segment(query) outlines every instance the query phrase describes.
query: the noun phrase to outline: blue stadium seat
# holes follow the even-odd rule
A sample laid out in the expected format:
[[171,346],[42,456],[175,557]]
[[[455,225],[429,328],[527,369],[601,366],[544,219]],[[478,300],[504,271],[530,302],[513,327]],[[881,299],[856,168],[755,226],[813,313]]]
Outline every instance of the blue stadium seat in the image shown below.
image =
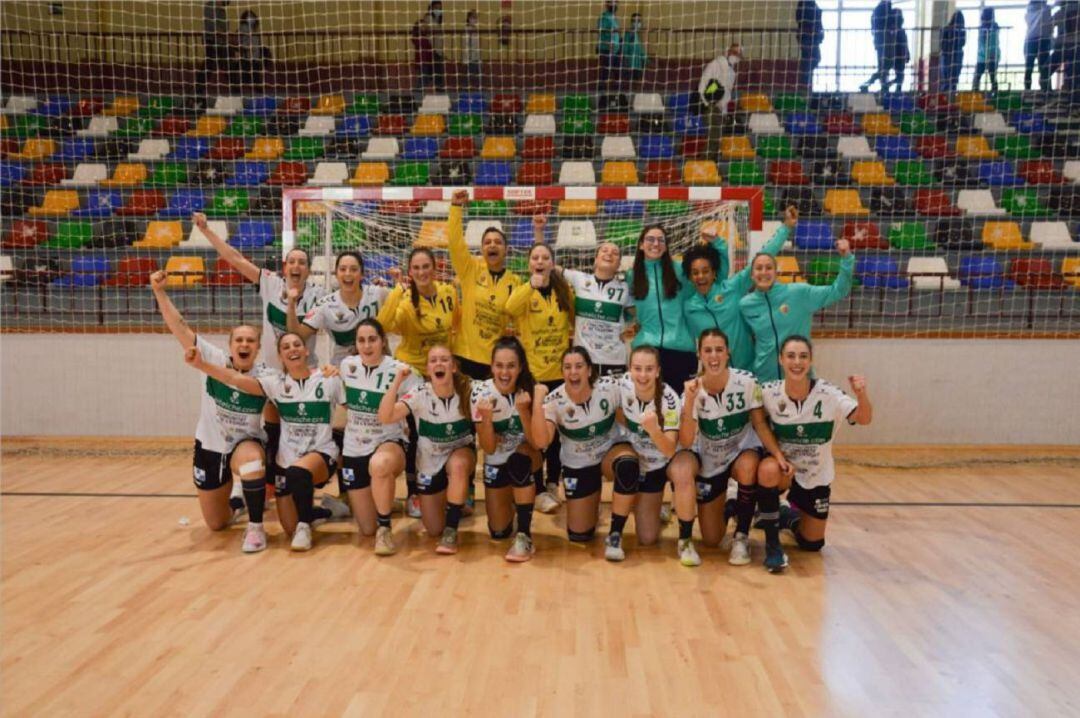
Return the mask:
[[[673,126],[674,132],[685,135],[696,136],[703,136],[707,133],[707,129],[701,117],[697,115],[686,113],[680,113],[674,116]],[[642,137],[657,137],[654,135],[645,135]],[[671,139],[666,137],[664,139]]]
[[617,218],[643,218],[645,211],[645,202],[634,200],[604,200],[602,210],[605,216]]
[[462,93],[458,97],[454,105],[453,112],[457,114],[485,114],[487,110],[487,101],[484,93]]
[[89,191],[86,200],[79,209],[74,210],[70,213],[72,217],[89,218],[103,218],[111,216],[116,210],[123,206],[123,199],[120,191],[114,190],[104,190],[98,189]]
[[229,243],[239,249],[260,249],[273,243],[275,236],[274,225],[271,221],[249,220],[239,222],[236,233],[229,237]]
[[438,138],[434,137],[408,137],[404,139],[401,158],[408,160],[425,160],[437,158],[438,152]]
[[270,168],[268,164],[263,162],[247,161],[241,161],[235,163],[233,167],[233,174],[225,180],[226,186],[257,186],[263,184],[269,179],[270,173]]
[[886,112],[890,112],[894,113],[901,112],[914,112],[917,108],[915,98],[910,94],[905,93],[903,94],[887,94],[882,96],[881,100],[882,106]]
[[914,151],[908,138],[903,136],[878,136],[875,142],[875,150],[882,159],[891,160],[895,160],[914,159],[918,158],[918,154]]
[[364,137],[371,134],[371,117],[366,115],[350,115],[342,118],[342,120],[336,131],[336,136],[349,137]]
[[669,110],[676,114],[683,114],[689,111],[693,103],[693,96],[695,94],[691,92],[675,93],[669,97],[666,105]]
[[389,278],[387,273],[392,268],[399,266],[399,261],[391,256],[379,254],[369,254],[365,252],[364,257],[365,278],[370,279],[376,276],[380,276],[385,279]]
[[66,97],[49,97],[38,104],[35,113],[44,117],[62,117],[68,114],[72,104]]
[[509,248],[518,250],[527,251],[534,243],[533,227],[531,219],[526,218],[516,220],[509,226],[508,239]]
[[830,221],[801,220],[796,227],[795,238],[795,246],[800,249],[809,250],[833,250],[835,240]]
[[85,161],[92,157],[96,150],[95,140],[88,138],[72,138],[64,141],[61,145],[57,153],[53,158],[58,161],[77,162]]
[[1016,128],[1017,132],[1025,134],[1044,133],[1050,130],[1043,115],[1035,112],[1014,112],[1011,118],[1011,125]]
[[1012,288],[1015,284],[1010,280],[1006,279],[1002,266],[993,257],[975,256],[961,256],[957,276],[964,285],[976,289]]
[[898,260],[887,256],[858,256],[857,273],[864,287],[876,288],[903,289],[908,287],[909,282],[906,275],[901,272]]
[[1012,163],[1008,161],[1001,160],[999,161],[986,161],[979,164],[978,169],[978,177],[980,181],[992,186],[1012,186],[1024,184],[1023,180],[1015,174],[1015,169]]
[[0,164],[0,187],[8,187],[22,180],[26,175],[26,168],[24,165],[5,162]]
[[478,163],[476,167],[474,181],[476,185],[497,186],[501,185],[504,186],[512,184],[513,170],[512,164],[508,162],[492,161],[483,161]]
[[822,129],[815,113],[803,112],[792,112],[787,115],[786,122],[789,133],[798,136],[822,134]]
[[76,256],[72,261],[70,274],[62,276],[54,280],[53,284],[62,287],[93,287],[103,282],[111,269],[110,261],[105,257],[94,255]]
[[[671,137],[666,135],[643,135],[639,137],[638,148],[638,154],[641,159],[670,159],[675,157],[675,150],[673,141]],[[680,118],[676,118],[677,124]]]
[[177,139],[169,156],[171,159],[191,161],[199,159],[209,151],[210,147],[210,139],[203,137],[182,137]]
[[204,192],[200,189],[182,188],[174,191],[167,200],[167,208],[158,211],[158,217],[165,218],[187,219],[193,212],[201,211],[205,208],[206,200]]
[[253,97],[245,100],[245,105],[244,114],[256,116],[273,114],[276,110],[277,106],[277,99],[274,97]]

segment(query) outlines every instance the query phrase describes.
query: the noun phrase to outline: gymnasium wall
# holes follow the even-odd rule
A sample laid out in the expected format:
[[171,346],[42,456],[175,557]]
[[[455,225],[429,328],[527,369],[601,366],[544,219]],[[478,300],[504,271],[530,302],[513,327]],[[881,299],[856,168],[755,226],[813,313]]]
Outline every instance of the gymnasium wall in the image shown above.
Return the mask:
[[[1074,366],[1080,351],[1079,341],[1049,340],[999,340],[821,339],[816,352],[819,375],[845,387],[847,374],[865,373],[875,405],[875,421],[870,427],[844,428],[839,441],[862,444],[1080,444],[1076,407],[1080,407],[1080,380],[1062,368]],[[168,335],[34,335],[0,334],[0,404],[0,433],[7,435],[75,435],[192,436],[197,417],[200,375],[184,366],[178,344]],[[225,337],[210,337],[224,346]]]

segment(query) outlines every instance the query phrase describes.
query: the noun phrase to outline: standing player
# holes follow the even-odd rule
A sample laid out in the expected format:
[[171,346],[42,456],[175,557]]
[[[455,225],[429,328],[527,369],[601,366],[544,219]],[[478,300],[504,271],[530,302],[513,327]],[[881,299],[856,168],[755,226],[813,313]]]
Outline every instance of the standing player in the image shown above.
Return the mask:
[[[561,435],[560,450],[564,473],[564,484],[567,500],[567,533],[570,541],[578,543],[592,541],[598,521],[602,478],[615,480],[616,486],[636,487],[640,475],[639,462],[630,445],[622,437],[615,420],[621,397],[617,382],[611,377],[598,377],[587,351],[579,347],[572,347],[564,352],[562,360],[563,384],[549,394],[547,385],[541,382],[536,386],[532,412],[533,434],[538,447],[544,449],[553,443],[557,435]],[[616,562],[625,557],[621,544],[621,531],[616,531],[615,520],[605,545],[605,557]]]
[[306,345],[300,336],[286,332],[278,342],[278,351],[284,371],[263,375],[257,379],[225,367],[216,366],[205,361],[197,347],[190,347],[185,354],[185,361],[209,376],[238,390],[256,396],[264,396],[275,403],[282,420],[282,435],[276,459],[283,472],[277,476],[275,484],[279,518],[284,529],[292,536],[291,547],[293,551],[308,551],[312,546],[313,501],[315,488],[324,485],[335,471],[338,457],[337,448],[333,441],[330,421],[332,405],[340,402],[341,386],[340,377],[324,374],[322,369],[311,370]]
[[[406,462],[406,429],[402,422],[384,424],[378,420],[378,410],[383,397],[405,365],[388,356],[389,347],[383,330],[375,318],[362,319],[355,331],[356,356],[345,357],[340,364],[340,375],[344,390],[344,400],[347,411],[343,455],[339,475],[361,533],[366,536],[375,533],[375,554],[381,556],[392,555],[396,550],[392,537],[391,523],[396,477],[404,470]],[[419,381],[415,376],[411,376],[400,385],[397,397],[415,388]]]
[[507,326],[507,317],[503,310],[510,295],[522,282],[517,275],[506,270],[507,242],[505,234],[493,226],[485,230],[481,239],[481,257],[471,257],[464,239],[463,214],[469,197],[467,190],[456,190],[452,197],[448,223],[448,246],[451,265],[456,275],[461,290],[461,311],[465,319],[453,337],[452,348],[461,370],[475,380],[488,379],[491,373],[490,363],[492,349],[495,343],[504,333]]
[[[233,511],[228,498],[233,485],[241,485],[247,503],[249,520],[241,548],[247,554],[266,549],[267,541],[263,520],[266,488],[265,469],[265,434],[260,423],[265,397],[234,390],[207,376],[202,392],[199,421],[196,428],[193,467],[193,476],[204,521],[211,530],[222,530],[232,523]],[[232,368],[255,378],[271,371],[262,363],[256,363],[260,340],[258,328],[240,324],[230,332],[228,354],[196,334],[187,325],[165,292],[166,272],[158,271],[151,275],[150,284],[161,314],[168,328],[186,350],[197,347],[211,364]]]
[[396,399],[402,384],[412,374],[410,366],[401,367],[379,405],[378,420],[384,424],[397,424],[410,415],[414,417],[417,430],[417,490],[420,495],[421,519],[428,534],[441,537],[435,551],[440,554],[455,554],[458,550],[458,527],[475,468],[476,454],[473,439],[473,426],[468,412],[472,382],[455,365],[452,354],[446,345],[436,345],[429,349],[426,368],[429,379],[417,388]]
[[701,375],[685,383],[680,439],[681,446],[694,450],[697,485],[698,513],[703,541],[709,547],[718,547],[725,533],[727,521],[723,501],[716,500],[724,495],[730,478],[736,479],[738,490],[735,504],[736,528],[728,563],[744,566],[750,562],[748,535],[753,517],[756,497],[762,490],[755,490],[756,474],[763,448],[773,456],[775,464],[786,471],[789,466],[769,426],[762,407],[760,390],[753,375],[746,371],[729,367],[730,353],[727,337],[720,329],[706,329],[698,340]]
[[[767,551],[765,566],[771,572],[783,571],[789,560],[780,545],[778,531],[780,527],[791,530],[799,547],[807,551],[819,551],[824,547],[832,482],[836,477],[831,445],[841,421],[867,426],[872,420],[872,409],[864,377],[857,375],[848,377],[855,398],[824,380],[811,378],[812,346],[809,339],[794,334],[783,342],[780,359],[785,379],[764,385],[763,403],[783,454],[791,464],[788,471],[777,459],[765,458],[758,468],[760,522],[765,531]],[[779,495],[787,488],[791,510],[780,512]]]
[[474,383],[471,396],[472,412],[480,447],[485,453],[483,472],[489,532],[494,539],[508,538],[513,530],[515,513],[518,521],[515,540],[505,557],[510,562],[527,562],[535,552],[530,532],[536,489],[531,473],[541,465],[541,458],[532,439],[531,405],[535,384],[526,360],[526,353],[517,337],[503,337],[496,342],[491,358],[492,378]]

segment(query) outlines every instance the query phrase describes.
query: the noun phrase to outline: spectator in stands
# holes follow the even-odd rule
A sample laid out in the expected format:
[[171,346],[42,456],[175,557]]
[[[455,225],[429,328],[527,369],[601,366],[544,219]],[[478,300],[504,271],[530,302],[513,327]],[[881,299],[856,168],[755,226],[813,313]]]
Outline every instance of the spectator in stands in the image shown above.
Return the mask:
[[890,0],[881,0],[871,13],[871,25],[872,39],[877,58],[877,70],[860,88],[860,92],[867,92],[871,84],[876,81],[880,82],[883,90],[886,84],[888,71],[886,46],[891,36],[890,22],[893,18]]
[[230,0],[208,0],[204,3],[203,11],[204,66],[196,78],[196,96],[206,97],[208,93],[207,88],[210,73],[216,74],[222,70],[228,70],[229,50],[227,8]]
[[1037,61],[1039,73],[1040,88],[1043,92],[1050,90],[1050,58],[1053,47],[1053,25],[1050,10],[1045,0],[1030,0],[1025,16],[1027,27],[1024,47],[1025,61],[1024,90],[1031,90],[1033,69]]
[[648,57],[641,13],[634,13],[631,17],[630,29],[623,34],[622,41],[622,67],[624,68],[628,89],[633,90],[640,89]]
[[442,27],[443,10],[441,0],[433,0],[429,5],[427,12],[413,25],[410,35],[415,52],[415,59],[418,69],[421,88],[430,87],[439,91],[445,88],[445,64]]
[[1062,103],[1073,107],[1080,103],[1080,65],[1077,61],[1080,57],[1080,3],[1069,0],[1061,5],[1054,17],[1054,23],[1057,31],[1051,63],[1053,67],[1062,66],[1064,71],[1061,97],[1052,101],[1053,106]]
[[984,8],[981,13],[978,34],[978,54],[973,87],[974,91],[979,91],[982,74],[987,73],[993,93],[998,91],[996,72],[1000,58],[1000,28],[995,20],[994,10],[990,8]]
[[[895,91],[899,93],[902,89],[906,64],[910,61],[910,51],[906,31],[903,26],[903,15],[901,10],[894,8],[892,12],[892,17],[890,21],[891,33],[886,45],[887,59],[887,69],[891,68],[894,74]],[[883,92],[888,92],[890,83],[887,79],[883,78],[882,83]]]
[[808,91],[812,91],[813,72],[820,63],[821,59],[821,53],[820,46],[824,38],[824,31],[821,11],[817,4],[814,0],[800,0],[796,8],[795,14],[797,29],[797,35],[800,49],[799,82]]
[[619,30],[619,23],[616,15],[618,7],[618,0],[606,0],[604,10],[598,20],[598,35],[597,52],[600,68],[600,90],[609,90],[610,83],[618,81],[620,69],[622,36]]
[[474,9],[468,12],[466,18],[466,25],[464,35],[464,55],[466,66],[466,81],[468,86],[479,89],[482,85],[481,76],[481,55],[478,12]]
[[723,117],[728,111],[730,102],[733,98],[733,90],[737,77],[737,68],[743,56],[739,43],[733,43],[725,53],[719,55],[704,67],[698,86],[698,93],[704,110],[708,115],[708,148],[709,156],[715,158],[719,151],[720,137]]
[[262,89],[265,79],[265,73],[266,65],[270,52],[263,44],[259,27],[259,18],[253,10],[246,10],[240,17],[238,36],[238,45],[242,83],[253,89]]
[[962,12],[956,11],[948,23],[941,31],[940,50],[939,89],[943,92],[953,92],[957,89],[963,58],[963,53],[966,42],[966,30],[964,17]]

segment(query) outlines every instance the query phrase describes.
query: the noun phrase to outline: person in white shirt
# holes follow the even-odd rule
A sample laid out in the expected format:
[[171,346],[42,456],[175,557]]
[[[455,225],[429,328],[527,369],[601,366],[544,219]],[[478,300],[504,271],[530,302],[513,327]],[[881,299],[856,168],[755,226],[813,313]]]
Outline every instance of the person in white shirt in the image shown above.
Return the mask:
[[729,104],[733,97],[738,67],[743,58],[741,46],[737,43],[732,43],[724,53],[720,54],[710,62],[704,66],[698,85],[698,94],[703,108],[708,115],[709,157],[715,157],[719,152],[720,137],[723,117],[728,111]]

